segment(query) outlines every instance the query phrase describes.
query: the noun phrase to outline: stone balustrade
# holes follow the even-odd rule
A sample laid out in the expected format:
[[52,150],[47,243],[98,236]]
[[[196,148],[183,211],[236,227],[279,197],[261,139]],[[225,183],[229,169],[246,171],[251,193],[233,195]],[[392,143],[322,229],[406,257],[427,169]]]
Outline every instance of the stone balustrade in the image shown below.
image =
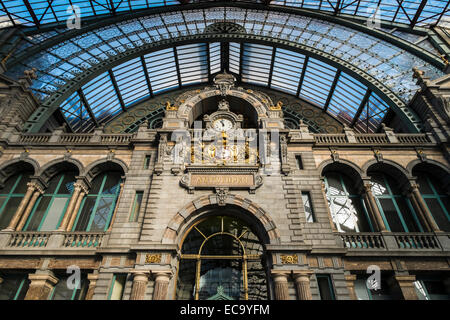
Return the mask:
[[[357,133],[347,129],[345,133],[333,134],[311,134],[316,145],[364,145],[368,146],[379,145],[406,145],[410,146],[419,145],[430,145],[435,144],[433,137],[428,134],[411,134],[407,133],[397,134],[391,131],[383,133]],[[94,144],[107,145],[128,145],[136,137],[136,133],[130,134],[109,134],[97,131],[88,134],[66,133],[56,131],[52,133],[25,133],[17,135],[8,141],[12,144],[29,145],[45,145],[49,144],[78,145],[90,145]],[[156,135],[149,135],[148,139],[154,139]],[[302,142],[297,137],[294,142]],[[189,130],[190,134],[193,135],[193,130]],[[299,130],[290,130],[294,133]]]
[[343,247],[352,250],[366,251],[367,250],[400,251],[421,251],[448,251],[450,248],[450,233],[445,233],[441,232],[437,233],[400,233],[382,232],[384,233],[374,232],[372,233],[367,232],[363,233],[337,233],[342,241]]
[[131,141],[135,134],[94,134],[63,133],[53,132],[55,133],[24,133],[11,138],[8,142],[11,144],[28,145],[53,145],[57,144],[66,145],[90,145],[94,144],[103,145],[128,145]]
[[365,145],[371,146],[374,145],[386,145],[395,144],[396,146],[403,145],[408,145],[410,146],[427,144],[429,145],[434,143],[433,139],[428,134],[394,134],[388,135],[384,133],[369,134],[355,133],[350,136],[346,134],[313,134],[316,145]]
[[105,243],[107,234],[104,232],[65,232],[51,231],[47,232],[33,231],[22,231],[18,232],[0,231],[0,250],[15,250],[36,248],[37,249],[49,249],[53,250],[58,249],[93,249],[101,247]]

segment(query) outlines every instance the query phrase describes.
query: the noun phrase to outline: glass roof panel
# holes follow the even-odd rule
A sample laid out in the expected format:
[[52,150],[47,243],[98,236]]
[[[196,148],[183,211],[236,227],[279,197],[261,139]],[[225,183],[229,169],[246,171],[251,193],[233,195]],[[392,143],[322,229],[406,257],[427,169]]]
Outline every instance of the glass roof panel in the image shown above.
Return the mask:
[[331,89],[331,86],[336,75],[337,69],[326,64],[320,61],[313,58],[310,58],[306,67],[305,74],[300,93],[300,97],[314,102],[320,107],[324,107],[329,94]]
[[367,87],[356,81],[351,77],[345,73],[341,73],[329,104],[328,109],[329,112],[334,115],[340,120],[348,125],[351,124],[359,108],[368,89]]
[[[209,9],[173,12],[138,18],[91,30],[35,54],[31,54],[8,70],[7,74],[16,77],[22,76],[24,70],[33,67],[37,69],[38,78],[31,87],[42,99],[51,98],[53,93],[85,70],[98,65],[109,58],[163,38],[168,39],[188,32],[193,35],[202,33],[206,26],[217,21],[227,21],[244,26],[249,35],[264,35],[289,40],[297,44],[306,45],[344,60],[360,72],[366,72],[387,86],[406,103],[418,89],[412,76],[412,66],[426,71],[426,76],[435,79],[445,74],[429,63],[405,50],[383,40],[343,26],[313,18],[255,10],[232,8],[213,8]],[[150,95],[177,88],[183,85],[208,81],[208,72],[220,72],[222,58],[220,44],[216,42],[208,44],[193,44],[160,50],[144,55],[144,67],[138,57],[107,72],[83,86],[87,102],[86,111],[90,108],[99,123],[106,121],[126,107]],[[304,55],[287,50],[266,45],[246,43],[242,44],[231,42],[229,46],[229,71],[234,72],[244,82],[267,86],[274,89],[297,95],[324,108],[335,116],[339,115],[338,106],[350,117],[357,114],[361,97],[360,88],[367,87],[342,72],[337,79],[338,69],[311,57],[307,63]],[[369,100],[368,110],[360,112],[366,121],[365,129],[374,130],[387,109],[387,105],[372,94]],[[41,41],[53,36],[44,34],[41,38],[34,37],[29,41]],[[92,90],[102,92],[97,96],[91,94]],[[417,37],[410,37],[408,41],[417,42]],[[125,10],[120,2],[116,9]],[[349,9],[353,4],[343,1]]]
[[83,92],[96,120],[100,123],[105,122],[109,120],[121,111],[120,101],[117,96],[117,93],[114,88],[111,84],[111,79],[109,73],[104,73],[86,84],[82,88]]
[[277,89],[295,95],[297,94],[299,83],[304,64],[305,56],[301,54],[286,50],[278,48],[276,48],[272,75],[271,88]]
[[267,86],[269,81],[270,65],[273,51],[272,47],[256,44],[244,44],[242,60],[242,81],[255,84]]
[[115,78],[122,98],[127,108],[131,104],[139,101],[146,97],[150,96],[149,88],[147,84],[142,62],[140,58],[135,58],[112,69],[112,72]]
[[210,73],[213,74],[221,71],[221,45],[218,41],[214,43],[210,43],[209,46],[209,55]]
[[173,48],[168,48],[148,54],[144,56],[146,64],[146,66],[154,94],[179,87],[179,83],[177,73],[177,68],[175,62],[174,52]]
[[229,45],[229,58],[230,62],[229,63],[230,67],[230,71],[235,73],[236,74],[240,74],[240,52],[241,44],[232,42]]
[[181,80],[181,84],[184,85],[199,83],[203,82],[208,81],[208,57],[207,44],[202,43],[200,44],[194,44],[176,47],[176,50],[180,72]]

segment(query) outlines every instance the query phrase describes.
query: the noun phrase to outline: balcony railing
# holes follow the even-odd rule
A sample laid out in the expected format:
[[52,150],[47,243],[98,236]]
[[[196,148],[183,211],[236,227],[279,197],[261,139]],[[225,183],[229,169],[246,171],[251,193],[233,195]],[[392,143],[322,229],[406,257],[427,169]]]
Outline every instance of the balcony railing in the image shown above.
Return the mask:
[[31,231],[11,232],[4,231],[0,233],[0,250],[7,249],[13,249],[17,250],[24,249],[75,249],[93,249],[101,247],[105,244],[106,233],[82,232],[57,232],[59,231],[47,232]]
[[446,233],[379,233],[375,232],[373,233],[338,233],[339,236],[342,241],[343,247],[352,250],[372,250],[395,251],[450,251],[450,234]]

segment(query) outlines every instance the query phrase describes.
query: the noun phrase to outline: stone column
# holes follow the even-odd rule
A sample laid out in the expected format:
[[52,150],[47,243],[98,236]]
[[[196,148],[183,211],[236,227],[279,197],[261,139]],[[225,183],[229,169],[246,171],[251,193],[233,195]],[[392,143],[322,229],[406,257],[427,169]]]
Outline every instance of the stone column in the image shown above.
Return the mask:
[[86,195],[87,195],[87,192],[84,190],[82,190],[79,195],[73,211],[71,215],[71,217],[67,226],[66,231],[70,232],[72,229],[76,219],[78,211],[79,211],[81,204],[81,203]]
[[366,203],[366,206],[369,211],[370,215],[372,216],[375,221],[373,221],[377,224],[379,231],[383,232],[387,232],[387,229],[385,225],[378,207],[372,192],[371,185],[372,184],[366,183],[365,183],[363,187],[364,187],[364,199]]
[[[145,294],[148,282],[149,275],[149,271],[135,271],[134,273],[132,291],[131,290],[130,300],[144,300],[145,298]],[[163,299],[159,299],[159,300],[163,300],[164,298]],[[156,287],[156,282],[155,285]],[[167,293],[167,288],[166,291]]]
[[39,196],[43,194],[44,192],[42,189],[38,188],[36,188],[36,189],[33,194],[33,195],[30,200],[27,207],[22,216],[19,223],[16,228],[16,230],[20,231],[23,230],[24,227],[27,220]]
[[29,183],[27,184],[28,188],[25,195],[15,213],[8,226],[5,230],[6,231],[15,231],[16,227],[20,220],[22,216],[22,215],[26,208],[37,186],[35,183]]
[[74,186],[74,191],[67,207],[66,212],[60,225],[58,229],[58,231],[66,231],[68,225],[71,219],[73,211],[77,201],[82,189],[82,185],[79,183],[75,183]]
[[311,271],[294,271],[294,277],[298,296],[298,300],[312,300],[312,296],[310,286],[310,277],[312,273]]
[[355,289],[355,283],[357,276],[355,275],[345,275],[345,278],[348,290],[349,290],[349,295],[351,300],[358,300]]
[[413,283],[416,279],[417,278],[413,275],[396,275],[394,277],[398,284],[401,290],[404,299],[407,300],[416,300],[420,299],[418,297]]
[[168,291],[169,281],[172,273],[169,271],[156,271],[154,272],[155,276],[155,279],[153,296],[153,300],[166,300]]
[[38,271],[34,274],[29,274],[29,278],[31,282],[29,288],[25,297],[25,300],[47,300],[54,287],[58,282],[58,280],[51,271]]
[[282,272],[276,272],[272,271],[272,276],[274,283],[274,287],[275,299],[278,300],[289,300],[288,283],[288,273]]
[[425,203],[421,195],[417,184],[413,184],[411,187],[410,191],[412,203],[416,205],[417,207],[418,208],[414,207],[418,213],[422,218],[428,225],[429,231],[437,231],[437,232],[441,231],[435,221],[434,218]]
[[92,273],[87,276],[89,282],[89,286],[86,295],[85,300],[92,300],[94,294],[95,286],[96,288],[96,283],[98,279],[98,274],[97,274]]

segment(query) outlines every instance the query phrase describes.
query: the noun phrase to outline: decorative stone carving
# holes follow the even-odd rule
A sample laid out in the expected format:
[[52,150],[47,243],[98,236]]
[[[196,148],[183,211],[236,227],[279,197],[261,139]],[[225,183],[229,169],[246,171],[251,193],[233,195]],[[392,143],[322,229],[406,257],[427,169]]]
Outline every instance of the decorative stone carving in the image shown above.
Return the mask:
[[146,256],[145,263],[150,264],[156,264],[161,263],[162,258],[162,254],[147,254]]
[[284,264],[298,264],[298,255],[294,254],[290,255],[280,255],[281,263]]
[[229,190],[226,188],[216,188],[217,200],[218,205],[221,206],[225,206],[226,204],[226,198],[227,200]]

